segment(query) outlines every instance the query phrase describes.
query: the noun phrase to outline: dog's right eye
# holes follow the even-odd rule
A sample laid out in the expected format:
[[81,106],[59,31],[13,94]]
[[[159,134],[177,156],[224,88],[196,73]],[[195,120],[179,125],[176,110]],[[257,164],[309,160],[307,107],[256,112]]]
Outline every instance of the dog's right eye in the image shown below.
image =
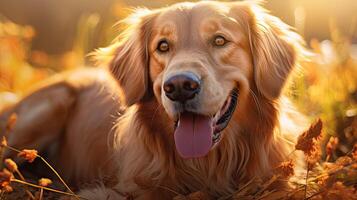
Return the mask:
[[169,43],[165,40],[163,40],[159,42],[157,48],[158,51],[162,53],[168,52],[169,50]]
[[227,41],[223,36],[218,35],[218,36],[215,37],[213,41],[213,45],[217,47],[222,47],[226,45]]

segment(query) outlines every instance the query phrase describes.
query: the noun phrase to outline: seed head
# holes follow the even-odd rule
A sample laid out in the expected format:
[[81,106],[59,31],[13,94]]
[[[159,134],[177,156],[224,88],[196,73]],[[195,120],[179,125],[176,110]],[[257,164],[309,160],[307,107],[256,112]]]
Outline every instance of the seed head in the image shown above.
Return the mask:
[[326,154],[330,156],[331,156],[333,152],[336,148],[339,142],[339,139],[336,137],[330,137],[329,141],[326,146]]
[[13,174],[9,171],[6,169],[2,169],[4,170],[0,171],[0,188],[1,190],[5,188],[5,187],[10,185],[11,179],[13,178]]
[[281,177],[287,178],[293,175],[294,175],[294,164],[292,160],[287,161],[283,162],[276,168],[276,172],[281,175],[283,176]]
[[52,181],[50,179],[46,178],[40,178],[42,179],[38,179],[40,180],[38,181],[40,186],[46,187],[52,184]]
[[4,135],[1,140],[0,146],[2,147],[6,147],[7,145],[7,141]]
[[317,148],[316,146],[321,134],[323,124],[322,123],[321,119],[318,119],[317,121],[310,126],[310,128],[301,135],[299,136],[297,144],[295,145],[295,149],[303,151],[306,156],[311,156],[311,155]]
[[30,163],[32,163],[34,161],[38,154],[37,150],[31,150],[26,149],[22,150],[19,154],[18,152],[18,157],[24,158],[25,159]]
[[12,172],[16,172],[18,169],[18,167],[16,163],[11,159],[5,159],[4,163],[7,168],[8,169]]

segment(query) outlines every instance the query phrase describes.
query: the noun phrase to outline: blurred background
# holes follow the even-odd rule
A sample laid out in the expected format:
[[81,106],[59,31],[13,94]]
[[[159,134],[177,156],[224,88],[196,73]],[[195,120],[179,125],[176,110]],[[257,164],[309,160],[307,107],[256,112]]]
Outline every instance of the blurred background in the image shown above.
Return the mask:
[[[129,7],[144,7],[154,8],[169,5],[178,1],[166,0],[147,1],[141,0],[60,0],[0,0],[0,109],[14,102],[26,93],[32,85],[56,73],[84,66],[92,65],[86,55],[96,48],[108,45],[120,31],[113,28],[113,24],[130,13]],[[349,152],[357,140],[357,0],[266,0],[265,5],[271,12],[296,29],[305,39],[308,46],[316,55],[310,61],[303,64],[303,70],[294,79],[288,94],[302,113],[312,120],[320,117],[324,122],[324,143],[332,136],[339,136],[340,144],[332,157],[336,158]]]

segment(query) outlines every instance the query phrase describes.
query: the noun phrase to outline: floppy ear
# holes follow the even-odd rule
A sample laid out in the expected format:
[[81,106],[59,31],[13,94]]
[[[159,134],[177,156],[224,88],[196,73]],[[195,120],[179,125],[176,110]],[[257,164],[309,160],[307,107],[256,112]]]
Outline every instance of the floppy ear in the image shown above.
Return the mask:
[[149,65],[148,42],[150,35],[151,25],[155,14],[151,11],[146,9],[139,9],[123,21],[127,26],[122,34],[118,38],[116,42],[107,48],[100,49],[97,58],[109,57],[104,54],[110,55],[109,69],[117,80],[123,91],[125,98],[125,104],[129,106],[140,101],[145,97],[151,95],[149,84],[150,84],[149,75]]
[[302,57],[305,52],[303,45],[304,43],[300,36],[296,33],[292,31],[290,27],[279,19],[267,13],[268,12],[258,5],[254,4],[250,6],[252,17],[249,24],[250,42],[254,67],[254,78],[258,91],[268,99],[273,100],[279,97],[284,86],[289,76],[295,65],[297,65],[297,60]]

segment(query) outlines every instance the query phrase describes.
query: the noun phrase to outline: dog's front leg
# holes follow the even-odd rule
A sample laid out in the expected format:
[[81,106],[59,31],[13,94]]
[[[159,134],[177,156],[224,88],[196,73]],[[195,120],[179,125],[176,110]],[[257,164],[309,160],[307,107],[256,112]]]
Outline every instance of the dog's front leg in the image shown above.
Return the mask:
[[[96,200],[123,200],[130,199],[130,196],[128,195],[121,194],[113,189],[104,187],[104,186],[94,188],[81,190],[78,195],[79,199]],[[72,200],[78,200],[78,198],[74,197],[73,197],[69,199]],[[67,198],[63,198],[63,200],[70,200]]]
[[[91,200],[127,200],[131,199],[140,200],[147,200],[168,199],[172,199],[175,195],[168,193],[164,191],[154,190],[149,190],[141,191],[140,194],[130,195],[132,194],[122,194],[118,192],[113,189],[107,188],[103,186],[104,187],[100,187],[89,189],[81,190],[79,194],[77,195],[81,198]],[[69,200],[77,200],[74,196]],[[63,200],[67,200],[65,197]]]

